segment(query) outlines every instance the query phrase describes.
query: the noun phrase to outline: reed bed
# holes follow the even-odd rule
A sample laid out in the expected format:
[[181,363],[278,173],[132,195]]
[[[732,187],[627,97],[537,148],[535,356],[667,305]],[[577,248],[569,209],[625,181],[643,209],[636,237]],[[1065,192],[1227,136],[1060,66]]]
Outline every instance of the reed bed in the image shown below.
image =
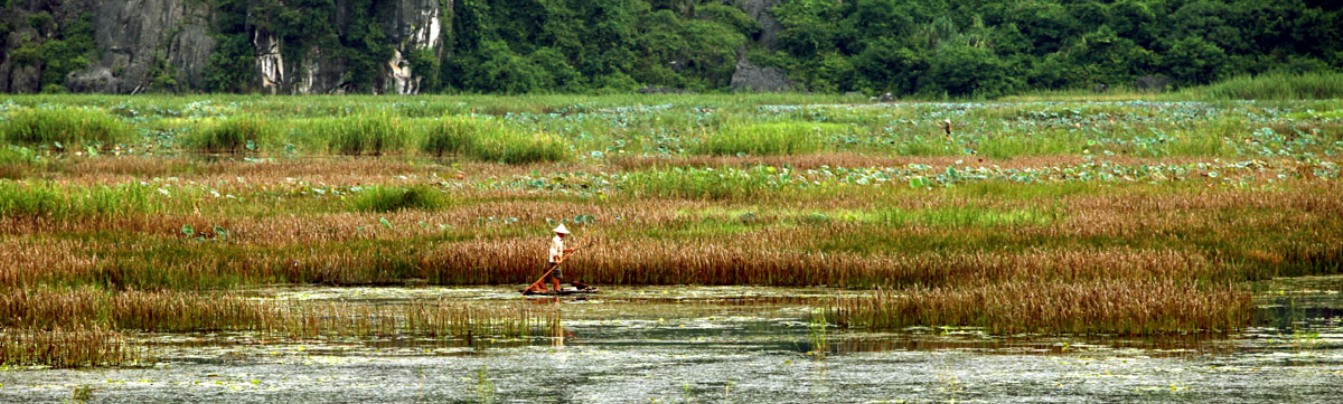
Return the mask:
[[265,331],[285,334],[297,338],[311,338],[319,336],[344,335],[362,338],[402,336],[433,338],[460,338],[465,339],[495,337],[511,338],[553,335],[561,325],[559,310],[513,305],[498,307],[482,307],[453,302],[415,300],[404,305],[384,306],[354,303],[291,304],[283,309],[278,319],[266,322],[261,326]]
[[[531,197],[471,203],[475,196],[432,210],[419,209],[347,214],[343,202],[332,206],[336,213],[316,214],[306,201],[290,213],[248,218],[226,210],[208,214],[161,214],[123,220],[61,220],[16,218],[0,220],[0,234],[30,236],[2,244],[19,259],[0,262],[0,285],[30,287],[45,284],[94,284],[112,288],[206,289],[275,283],[315,283],[336,285],[401,284],[412,278],[443,285],[520,283],[535,275],[535,256],[543,251],[547,220],[593,216],[593,224],[571,223],[595,245],[572,262],[591,281],[623,285],[684,283],[862,287],[941,283],[948,279],[1075,278],[1112,265],[1117,276],[1188,277],[1207,280],[1258,279],[1276,274],[1338,273],[1343,203],[1332,196],[1335,185],[1321,183],[1288,191],[1213,191],[1164,187],[1078,188],[1025,189],[970,187],[940,194],[906,191],[874,199],[818,200],[787,210],[770,204],[732,204],[695,200],[674,200],[650,204],[641,199],[615,200],[595,205],[580,200]],[[89,242],[43,244],[57,234],[78,238],[93,237]],[[1045,195],[1068,195],[1037,208]],[[879,210],[850,209],[867,204],[890,206]]]
[[[1212,281],[1234,279],[1242,274],[1217,261],[1179,251],[1104,249],[1092,251],[1067,250],[1020,253],[939,253],[887,254],[829,253],[798,251],[771,251],[760,245],[642,239],[625,239],[597,242],[570,262],[572,276],[587,282],[606,285],[671,285],[676,284],[861,287],[925,284],[948,285],[987,280],[1032,279],[1043,281],[1068,281],[1080,279],[1125,278],[1143,279],[1184,277]],[[537,276],[536,251],[545,245],[523,240],[502,239],[430,244],[422,248],[400,247],[369,251],[304,250],[281,256],[265,253],[246,254],[233,260],[205,261],[199,264],[209,268],[181,281],[181,287],[214,285],[216,277],[236,277],[246,284],[272,281],[340,285],[401,284],[407,279],[422,279],[437,285],[518,284],[530,282]],[[136,273],[149,269],[126,269],[123,279],[145,279]]]
[[272,123],[263,118],[242,116],[201,124],[198,130],[185,139],[186,146],[199,152],[209,153],[246,154],[256,154],[266,147],[272,146],[278,140],[279,132]]
[[73,289],[41,289],[0,294],[0,327],[19,330],[102,329],[119,331],[176,332],[250,331],[306,338],[321,336],[383,337],[410,336],[435,338],[514,337],[542,335],[559,322],[559,312],[551,308],[514,305],[490,307],[438,300],[413,300],[400,304],[378,304],[347,302],[297,301],[249,299],[226,293],[204,293],[169,291],[145,292],[137,291],[111,292],[90,288]]
[[504,124],[495,120],[472,117],[445,117],[440,121],[429,126],[421,146],[423,152],[438,157],[449,154],[466,156],[478,161],[518,165],[541,163],[562,162],[572,160],[572,154],[566,141],[561,137],[541,131],[527,132]]
[[22,109],[9,113],[5,120],[0,121],[0,140],[15,144],[39,146],[61,152],[68,150],[81,150],[85,147],[110,147],[129,140],[133,132],[132,127],[101,110],[63,107],[52,108]]
[[0,217],[61,218],[89,216],[98,216],[106,218],[124,218],[152,212],[156,209],[157,205],[153,192],[148,186],[136,184],[126,184],[115,186],[98,185],[89,187],[65,186],[45,181],[19,183],[0,182]]
[[85,287],[76,289],[47,289],[21,290],[0,295],[0,311],[6,315],[0,326],[17,328],[48,329],[74,326],[91,327],[95,326],[118,330],[138,330],[152,332],[196,331],[213,331],[237,329],[264,322],[268,315],[266,306],[228,295],[215,295],[168,291],[152,292],[133,291],[121,292],[109,292],[94,288]]
[[1192,93],[1215,99],[1263,100],[1265,99],[1284,100],[1318,99],[1323,100],[1343,98],[1343,75],[1336,73],[1314,73],[1293,74],[1280,73],[1238,77],[1210,85],[1187,90],[1186,93]]
[[445,117],[442,121],[428,128],[424,139],[421,144],[421,151],[436,157],[441,157],[445,155],[466,154],[481,137],[496,136],[500,133],[511,129],[495,122],[467,117]]
[[147,358],[142,349],[138,349],[128,343],[121,333],[100,327],[58,327],[52,329],[38,330],[0,329],[0,364],[7,366],[47,366],[59,368],[68,368],[98,366],[123,366],[143,363]]
[[552,335],[561,327],[560,312],[552,308],[513,305],[490,307],[435,300],[412,300],[402,304],[380,304],[341,302],[275,301],[243,298],[226,293],[158,292],[109,292],[91,288],[69,289],[44,289],[0,293],[0,364],[63,367],[116,366],[141,363],[147,359],[143,350],[128,342],[123,333],[249,332],[303,339],[322,337],[346,337],[365,339],[402,337],[471,339],[476,338],[511,338]]
[[314,132],[307,135],[328,139],[327,147],[330,152],[348,156],[358,156],[363,155],[380,156],[386,153],[401,152],[411,140],[411,130],[401,118],[377,112],[318,121],[311,129]]
[[899,290],[877,290],[872,297],[837,301],[829,307],[831,320],[839,324],[879,330],[896,330],[914,326],[959,326],[978,327],[995,334],[1042,333],[1049,334],[1149,336],[1171,334],[1220,334],[1235,331],[1248,324],[1254,308],[1249,292],[1230,286],[1200,286],[1176,280],[1132,281],[1108,279],[1075,283],[1043,283],[1010,281],[965,288],[918,287]]

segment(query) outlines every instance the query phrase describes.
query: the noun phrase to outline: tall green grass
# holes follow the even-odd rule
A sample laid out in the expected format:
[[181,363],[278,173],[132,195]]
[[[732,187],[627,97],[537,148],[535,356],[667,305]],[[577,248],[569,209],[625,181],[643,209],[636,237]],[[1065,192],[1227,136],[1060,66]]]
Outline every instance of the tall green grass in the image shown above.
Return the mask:
[[734,124],[707,135],[692,151],[697,154],[720,155],[789,155],[809,153],[819,151],[823,145],[823,140],[844,129],[843,125],[822,123],[800,122],[773,122],[771,123]]
[[4,182],[0,182],[0,217],[46,217],[59,219],[90,216],[101,216],[120,217],[153,212],[156,206],[150,186],[135,184],[128,184],[116,186],[100,186],[86,187],[59,185],[49,182],[40,182],[35,184]]
[[440,157],[446,154],[464,155],[479,161],[509,164],[527,164],[532,163],[566,161],[571,159],[571,152],[568,144],[561,137],[545,132],[524,132],[490,119],[454,116],[445,118],[428,128],[420,147],[421,151]]
[[388,212],[408,209],[427,210],[438,209],[444,205],[443,196],[436,190],[426,186],[404,187],[392,187],[376,186],[362,191],[352,202],[353,208],[359,211],[376,212]]
[[486,136],[492,136],[503,130],[502,126],[495,123],[468,117],[451,116],[445,118],[429,127],[421,144],[421,151],[439,157],[449,154],[463,154],[469,151],[479,137]]
[[12,144],[50,146],[60,150],[66,148],[109,145],[127,141],[131,137],[132,127],[101,110],[65,107],[56,109],[20,109],[10,114],[0,125],[0,139]]
[[529,133],[513,130],[504,130],[499,132],[494,136],[484,136],[476,138],[468,151],[469,155],[478,160],[490,162],[498,162],[506,164],[522,164],[565,161],[571,159],[571,152],[566,142],[558,136],[543,132],[533,132]]
[[262,118],[249,116],[238,117],[204,123],[200,129],[187,138],[186,146],[207,153],[256,153],[266,144],[273,142],[277,138],[278,130],[267,120]]
[[1185,93],[1201,98],[1224,99],[1285,100],[1318,99],[1334,99],[1343,98],[1343,72],[1314,72],[1299,74],[1276,73],[1253,76],[1243,76],[1219,82],[1208,86],[1189,89]]
[[379,156],[389,153],[403,150],[409,142],[411,132],[403,120],[381,111],[376,111],[327,120],[317,126],[321,136],[328,138],[328,150],[334,153],[353,156],[366,155]]
[[37,162],[34,158],[34,152],[29,149],[11,145],[0,148],[0,179],[20,179],[28,175]]

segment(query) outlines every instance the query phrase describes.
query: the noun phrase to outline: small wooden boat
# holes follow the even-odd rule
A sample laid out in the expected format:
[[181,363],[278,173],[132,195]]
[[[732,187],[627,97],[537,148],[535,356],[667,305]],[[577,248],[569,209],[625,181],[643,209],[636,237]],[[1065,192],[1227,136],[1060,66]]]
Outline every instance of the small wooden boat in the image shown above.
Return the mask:
[[593,294],[598,293],[601,291],[594,287],[581,288],[567,287],[559,290],[560,291],[548,290],[544,292],[524,289],[519,291],[525,296],[563,296],[585,294]]

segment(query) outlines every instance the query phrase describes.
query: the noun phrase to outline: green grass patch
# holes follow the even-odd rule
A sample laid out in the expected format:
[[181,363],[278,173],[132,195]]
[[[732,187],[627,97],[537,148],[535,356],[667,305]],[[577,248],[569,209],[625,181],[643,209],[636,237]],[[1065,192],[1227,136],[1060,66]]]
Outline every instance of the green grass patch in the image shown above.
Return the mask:
[[[1089,182],[1051,182],[1029,183],[1006,181],[978,181],[958,184],[952,188],[947,188],[941,192],[948,197],[974,198],[972,199],[987,198],[998,201],[1011,200],[1029,201],[1038,199],[1055,200],[1077,195],[1100,195],[1111,192],[1116,186],[1112,184]],[[1148,187],[1142,184],[1124,186],[1129,189]]]
[[478,160],[490,162],[498,162],[506,164],[527,164],[532,163],[566,161],[570,159],[571,151],[565,142],[559,137],[543,132],[524,133],[518,131],[504,130],[493,136],[477,138],[469,149],[467,154]]
[[150,186],[136,184],[84,187],[59,185],[49,182],[41,182],[36,184],[0,182],[0,217],[46,217],[59,219],[92,216],[128,216],[153,212],[156,206]]
[[35,159],[35,154],[31,149],[10,145],[0,148],[0,179],[21,179],[27,176],[35,167],[39,165],[39,160]]
[[449,154],[464,154],[469,151],[479,137],[496,135],[502,130],[502,126],[496,123],[468,117],[456,116],[451,116],[444,118],[428,128],[420,148],[422,152],[439,157]]
[[984,156],[992,158],[1008,158],[1024,156],[1044,156],[1080,154],[1088,145],[1086,135],[1080,131],[1074,130],[1049,130],[1035,133],[1021,133],[1008,135],[996,136],[985,139],[978,145],[978,153]]
[[262,118],[246,116],[202,123],[200,128],[187,138],[185,143],[187,147],[206,153],[254,153],[259,151],[263,145],[273,142],[278,133],[275,127],[268,121]]
[[443,197],[439,191],[426,186],[402,187],[392,187],[376,186],[363,190],[352,202],[352,206],[356,211],[375,212],[387,212],[410,209],[423,210],[431,210],[438,209],[444,206]]
[[383,112],[370,112],[322,121],[317,126],[319,131],[328,138],[328,150],[333,153],[352,156],[367,155],[377,156],[402,150],[409,142],[411,132],[403,120]]
[[750,197],[780,196],[789,181],[786,174],[782,175],[772,172],[773,167],[758,166],[750,169],[725,168],[721,169],[705,168],[675,168],[631,173],[622,185],[625,190],[639,196],[651,196],[692,199],[710,199],[717,200],[738,199]]
[[558,136],[544,132],[526,132],[515,129],[493,120],[468,117],[448,117],[428,128],[420,147],[422,152],[440,157],[446,154],[464,155],[473,159],[486,162],[496,162],[506,164],[523,164],[565,161],[570,160],[572,153],[567,143]]
[[41,108],[37,109],[20,109],[10,114],[0,125],[0,138],[9,143],[34,146],[49,146],[59,150],[76,147],[96,147],[115,144],[126,141],[131,137],[132,129],[128,124],[100,110],[77,108],[67,108],[51,109]]
[[934,227],[996,227],[1043,226],[1056,222],[1059,218],[1059,214],[1053,211],[1030,208],[1005,210],[964,206],[962,207],[943,207],[911,210],[899,209],[891,209],[878,212],[877,221],[885,225],[899,226],[920,225]]
[[1243,76],[1188,90],[1184,93],[1204,98],[1221,99],[1284,100],[1320,99],[1332,99],[1343,98],[1343,72],[1316,72],[1315,73],[1293,74],[1278,73],[1253,76]]
[[822,149],[823,140],[846,130],[845,126],[838,124],[802,122],[770,122],[772,123],[733,124],[705,136],[700,143],[692,148],[694,154],[720,155],[790,155],[812,153]]

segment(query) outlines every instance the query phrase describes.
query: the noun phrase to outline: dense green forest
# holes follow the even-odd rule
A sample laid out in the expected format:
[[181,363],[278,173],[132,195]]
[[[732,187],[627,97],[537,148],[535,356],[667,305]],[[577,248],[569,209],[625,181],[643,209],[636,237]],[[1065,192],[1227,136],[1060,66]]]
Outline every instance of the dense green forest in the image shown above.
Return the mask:
[[823,91],[889,91],[899,94],[973,94],[992,95],[1031,89],[1056,89],[1125,84],[1147,75],[1166,75],[1177,85],[1202,84],[1237,75],[1276,72],[1292,73],[1336,69],[1343,66],[1343,18],[1339,3],[1327,1],[1195,0],[1050,1],[1046,0],[970,2],[860,0],[856,1],[803,0],[786,2],[774,10],[783,26],[777,51],[754,50],[753,57],[786,68],[805,88]]
[[[1099,84],[1131,88],[1139,78],[1152,77],[1176,87],[1201,84],[1243,75],[1343,70],[1343,2],[1328,0],[1044,0],[957,2],[938,0],[454,0],[419,0],[439,4],[442,17],[441,46],[403,55],[421,80],[419,92],[527,93],[532,92],[629,92],[650,86],[699,92],[727,91],[741,59],[785,72],[796,91],[884,93],[924,96],[992,96],[1035,90],[1091,88]],[[264,32],[283,38],[286,60],[303,59],[305,49],[318,48],[338,62],[349,91],[376,91],[374,78],[386,75],[387,61],[398,47],[387,22],[396,18],[387,0],[198,0],[210,2],[212,31],[217,45],[206,66],[202,88],[176,88],[170,75],[160,73],[158,90],[257,92],[255,33]],[[64,24],[40,13],[25,20],[50,40],[5,54],[19,63],[43,62],[42,88],[58,90],[65,74],[98,57],[86,14],[70,16]],[[743,10],[764,9],[754,17]],[[20,2],[6,1],[6,9]]]
[[[428,90],[499,92],[629,90],[648,85],[706,91],[726,89],[740,50],[754,62],[783,69],[803,91],[913,94],[994,95],[1030,89],[1054,89],[1126,84],[1146,75],[1166,75],[1176,84],[1202,84],[1235,75],[1279,71],[1296,72],[1343,68],[1343,14],[1338,3],[1327,1],[1200,0],[1196,1],[1128,0],[1114,2],[1050,0],[970,2],[886,0],[790,0],[771,10],[782,28],[774,44],[760,45],[761,25],[736,7],[715,1],[461,0],[455,5],[449,50],[441,62],[423,54],[421,65],[440,67]],[[345,41],[363,46],[357,37]]]

